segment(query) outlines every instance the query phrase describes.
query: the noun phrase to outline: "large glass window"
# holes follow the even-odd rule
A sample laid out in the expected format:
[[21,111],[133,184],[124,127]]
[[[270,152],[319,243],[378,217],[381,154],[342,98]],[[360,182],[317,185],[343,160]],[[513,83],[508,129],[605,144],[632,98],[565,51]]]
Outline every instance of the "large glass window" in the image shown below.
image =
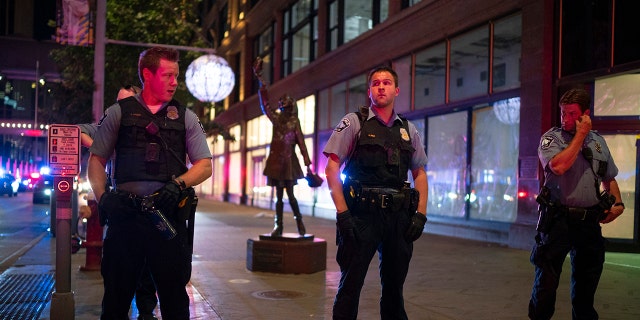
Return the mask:
[[[231,194],[241,195],[242,191],[242,186],[243,182],[242,177],[242,163],[241,159],[242,155],[240,151],[240,139],[236,139],[236,141],[229,142],[229,158],[228,193]],[[230,132],[233,136],[237,137],[241,137],[241,127],[237,125],[230,128]]]
[[484,95],[488,93],[488,60],[489,36],[488,27],[484,27],[462,35],[451,40],[451,49],[450,54],[451,58],[450,71],[450,100],[461,100],[470,97]]
[[[273,82],[273,55],[274,45],[273,34],[274,26],[270,26],[255,39],[254,44],[254,50],[255,54],[254,59],[258,57],[262,58],[263,64],[263,73],[262,77],[266,82],[271,83]],[[257,79],[254,79],[253,93],[257,93],[259,87],[258,84]]]
[[330,121],[332,126],[336,126],[346,113],[347,108],[346,103],[346,81],[338,84],[331,87],[331,97],[330,104],[331,108]]
[[398,76],[399,95],[395,99],[394,105],[394,109],[399,113],[406,113],[411,111],[411,87],[412,83],[411,78],[411,56],[407,56],[402,58],[398,59],[393,62],[393,67],[396,72]]
[[305,66],[315,59],[317,43],[317,0],[300,0],[291,6],[284,14],[283,43],[282,70],[284,77],[292,73]]
[[519,149],[519,118],[520,110],[519,97],[496,102],[493,107],[480,108],[473,111],[472,131],[473,135],[471,158],[471,192],[469,197],[470,213],[470,218],[475,219],[511,222],[515,221],[517,210],[517,169]]
[[225,141],[222,136],[217,136],[215,140],[212,145],[212,174],[213,182],[211,194],[220,198],[222,198],[224,194],[225,190],[224,191],[226,177],[226,173],[224,168],[225,158]]
[[461,218],[465,217],[465,204],[467,169],[468,113],[464,111],[444,115],[428,117],[427,148],[428,160],[427,171],[429,186],[428,207],[426,211],[430,214]]
[[[600,1],[582,0],[562,1],[561,34],[561,76],[574,74],[596,69],[608,67],[610,63],[611,27],[611,0]],[[632,21],[636,22],[635,16]],[[634,23],[632,28],[636,28]],[[638,40],[634,38],[634,43]]]
[[357,111],[360,106],[368,106],[370,105],[367,92],[368,88],[368,84],[366,82],[366,75],[360,75],[349,80],[348,84],[349,86],[348,98],[347,107],[347,112],[352,112]]
[[[428,125],[427,140],[429,195],[428,212],[435,215],[458,218],[467,218],[467,209],[469,219],[509,222],[514,221],[517,213],[517,179],[519,131],[519,97],[494,102],[492,106],[477,106],[472,112],[464,111],[429,117],[427,121]],[[469,131],[473,138],[469,142]],[[470,113],[472,118],[468,121]]]
[[388,18],[388,14],[389,0],[328,0],[327,47],[328,51],[334,50],[341,45],[350,41],[369,30],[374,26],[384,21]]
[[596,79],[594,85],[594,116],[640,116],[640,74],[624,74],[608,78]]
[[636,189],[637,155],[637,145],[638,141],[636,135],[613,134],[615,135],[603,135],[606,141],[619,172],[616,178],[625,207],[624,213],[611,223],[602,226],[603,235],[608,238],[630,239],[634,239],[634,219],[636,216],[635,211]]
[[521,41],[522,23],[521,15],[517,14],[497,21],[494,26],[493,45],[493,91],[502,91],[520,87],[519,74],[519,68],[521,53]]
[[415,60],[415,88],[414,101],[416,110],[442,104],[445,102],[446,68],[446,60],[447,54],[446,49],[446,45],[444,42],[417,53]]

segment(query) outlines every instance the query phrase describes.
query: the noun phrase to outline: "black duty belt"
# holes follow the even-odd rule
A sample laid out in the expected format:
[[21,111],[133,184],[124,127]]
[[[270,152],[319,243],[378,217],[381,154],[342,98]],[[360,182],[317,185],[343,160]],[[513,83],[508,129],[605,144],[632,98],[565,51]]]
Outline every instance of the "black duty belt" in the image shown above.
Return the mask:
[[142,209],[142,202],[145,198],[136,194],[125,191],[119,190],[115,190],[115,194],[122,198],[128,200],[126,201],[130,201],[130,204],[137,209]]
[[603,213],[602,209],[595,207],[584,208],[580,207],[565,207],[565,211],[568,218],[573,220],[588,221],[594,221],[598,222],[600,219],[602,213]]
[[377,207],[384,209],[390,208],[394,207],[395,208],[403,206],[405,201],[410,200],[405,195],[405,193],[397,189],[391,188],[373,188],[363,187],[360,192],[359,197],[359,201],[361,206]]

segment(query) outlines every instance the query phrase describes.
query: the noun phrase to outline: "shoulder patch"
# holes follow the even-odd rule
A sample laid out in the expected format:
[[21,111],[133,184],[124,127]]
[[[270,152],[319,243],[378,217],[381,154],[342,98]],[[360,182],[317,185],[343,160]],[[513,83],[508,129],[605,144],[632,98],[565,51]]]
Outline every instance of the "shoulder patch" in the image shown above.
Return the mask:
[[341,121],[336,127],[334,130],[336,132],[340,132],[347,128],[351,125],[349,119],[345,117]]
[[103,122],[107,116],[107,114],[108,113],[104,112],[102,117],[99,121],[97,125],[100,126]]
[[554,141],[554,137],[549,135],[542,137],[541,145],[541,149],[545,150],[549,148],[552,142]]

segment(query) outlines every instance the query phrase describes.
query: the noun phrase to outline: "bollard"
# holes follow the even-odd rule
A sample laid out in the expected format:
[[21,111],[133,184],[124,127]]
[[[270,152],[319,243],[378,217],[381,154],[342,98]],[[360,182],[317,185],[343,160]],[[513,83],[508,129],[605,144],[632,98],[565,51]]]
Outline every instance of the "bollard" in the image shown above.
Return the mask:
[[85,265],[80,267],[80,271],[97,271],[101,270],[101,260],[103,243],[102,239],[103,235],[103,228],[100,224],[96,199],[90,199],[86,202],[91,210],[91,214],[88,220],[87,224],[86,241],[82,244],[86,249],[86,258]]

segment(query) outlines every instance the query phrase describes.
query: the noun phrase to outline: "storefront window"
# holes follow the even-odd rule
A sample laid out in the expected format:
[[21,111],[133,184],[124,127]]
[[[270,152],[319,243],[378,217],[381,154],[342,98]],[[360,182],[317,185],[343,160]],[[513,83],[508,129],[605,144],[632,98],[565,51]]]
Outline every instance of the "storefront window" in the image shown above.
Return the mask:
[[595,80],[594,91],[594,116],[640,116],[640,74],[625,74],[612,77],[604,78]]
[[429,184],[428,213],[437,215],[461,218],[465,217],[465,203],[467,166],[468,120],[468,113],[464,111],[438,116],[428,117],[427,150],[428,159],[427,174]]
[[520,109],[519,98],[497,101],[493,107],[484,107],[473,111],[472,132],[471,190],[469,197],[469,206],[470,218],[474,219],[510,222],[515,221],[517,210],[517,169],[519,149],[519,117]]
[[614,134],[616,135],[603,135],[606,141],[619,172],[616,178],[625,207],[624,213],[611,223],[602,226],[603,236],[607,238],[634,239],[635,211],[636,190],[637,154],[637,137],[633,135]]

